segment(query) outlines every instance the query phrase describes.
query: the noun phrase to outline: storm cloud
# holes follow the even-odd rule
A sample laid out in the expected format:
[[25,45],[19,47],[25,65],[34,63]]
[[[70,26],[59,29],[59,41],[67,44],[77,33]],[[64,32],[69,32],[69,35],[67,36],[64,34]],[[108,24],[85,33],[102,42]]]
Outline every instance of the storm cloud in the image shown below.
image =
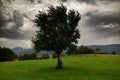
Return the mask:
[[[113,4],[113,5],[112,9],[110,6],[110,8],[106,8],[107,6],[104,8],[106,9],[98,8],[93,10],[86,13],[85,16],[89,18],[88,19],[86,22],[87,23],[86,25],[91,28],[92,28],[94,33],[98,34],[99,38],[102,38],[100,39],[105,38],[116,37],[120,37],[120,15],[119,16],[120,12],[120,7],[119,9],[120,5],[119,6],[120,2],[120,1],[116,0],[110,0],[110,1],[108,0],[107,3],[105,3],[102,2],[98,3],[101,5],[100,3],[103,3],[102,5],[103,7],[103,4],[105,4],[105,6],[108,2],[108,7]],[[117,3],[116,3],[112,1],[117,1]]]
[[2,24],[4,24],[6,24],[4,26],[2,25],[2,27],[0,27],[0,37],[10,38],[13,39],[17,39],[21,38],[22,33],[21,35],[20,31],[20,27],[24,26],[23,25],[23,17],[21,13],[19,11],[15,10],[13,12],[13,17],[9,20]]

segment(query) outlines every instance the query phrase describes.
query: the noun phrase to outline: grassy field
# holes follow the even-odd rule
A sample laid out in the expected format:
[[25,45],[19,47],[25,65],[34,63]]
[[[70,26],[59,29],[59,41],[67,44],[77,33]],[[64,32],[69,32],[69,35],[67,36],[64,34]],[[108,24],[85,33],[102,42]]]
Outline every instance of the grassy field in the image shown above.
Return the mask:
[[112,56],[90,57],[85,57],[73,56],[70,56],[66,57],[62,57],[63,64],[64,68],[61,70],[57,70],[54,68],[56,65],[57,59],[53,59],[39,60],[32,60],[22,61],[4,62],[0,62],[0,80],[120,80],[120,56]]

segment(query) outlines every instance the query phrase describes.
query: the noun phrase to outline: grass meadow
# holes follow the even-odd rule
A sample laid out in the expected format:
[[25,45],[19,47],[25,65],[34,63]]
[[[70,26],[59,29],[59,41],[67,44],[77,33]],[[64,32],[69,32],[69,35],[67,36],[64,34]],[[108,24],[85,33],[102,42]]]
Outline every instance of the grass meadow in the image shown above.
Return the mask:
[[16,61],[4,62],[0,62],[0,80],[120,80],[120,56],[92,56],[88,57],[84,56],[80,57],[81,56],[65,56],[60,58],[62,59],[64,68],[61,70],[56,70],[55,67],[57,63],[57,59],[52,59],[38,60],[34,60]]

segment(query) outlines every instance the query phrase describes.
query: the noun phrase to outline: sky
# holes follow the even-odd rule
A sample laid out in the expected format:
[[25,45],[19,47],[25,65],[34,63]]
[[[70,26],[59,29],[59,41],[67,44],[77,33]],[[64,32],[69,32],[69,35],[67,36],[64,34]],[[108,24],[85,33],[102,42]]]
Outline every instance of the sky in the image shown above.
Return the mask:
[[30,48],[32,47],[32,43],[31,40],[37,30],[33,21],[35,19],[35,15],[38,14],[38,11],[45,11],[50,5],[57,6],[61,4],[59,3],[63,3],[68,9],[73,9],[77,11],[81,14],[81,19],[78,24],[79,24],[78,27],[80,31],[81,36],[79,40],[78,38],[78,46],[83,45],[97,45],[116,44],[120,44],[120,0],[0,0],[0,46],[5,47],[13,48],[15,47]]

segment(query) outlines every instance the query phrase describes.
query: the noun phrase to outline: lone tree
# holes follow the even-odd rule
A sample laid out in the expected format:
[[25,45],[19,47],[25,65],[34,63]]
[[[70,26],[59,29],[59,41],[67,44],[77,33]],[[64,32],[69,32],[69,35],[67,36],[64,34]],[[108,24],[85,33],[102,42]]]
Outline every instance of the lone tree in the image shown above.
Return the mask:
[[77,30],[78,23],[81,18],[81,17],[78,11],[73,10],[73,9],[68,11],[67,13],[67,8],[62,4],[59,6],[55,6],[57,7],[52,6],[48,7],[48,10],[41,12],[43,11],[39,11],[39,14],[37,14],[35,19],[34,22],[36,23],[36,27],[40,28],[39,29],[36,33],[35,38],[34,36],[32,40],[33,46],[34,47],[36,51],[44,50],[53,51],[57,54],[58,58],[58,63],[56,67],[56,69],[61,69],[62,67],[62,63],[60,58],[60,54],[61,54],[63,50],[70,46],[70,45],[74,43],[78,43],[77,39],[80,38],[80,34],[78,28]]

